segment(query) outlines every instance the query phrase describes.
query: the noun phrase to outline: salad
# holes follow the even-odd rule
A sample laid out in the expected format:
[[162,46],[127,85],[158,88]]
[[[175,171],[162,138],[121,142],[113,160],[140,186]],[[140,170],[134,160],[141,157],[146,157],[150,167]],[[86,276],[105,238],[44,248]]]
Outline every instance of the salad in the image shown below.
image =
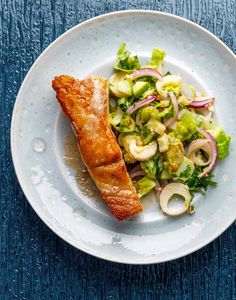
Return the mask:
[[[184,84],[180,75],[172,73],[162,68],[166,52],[157,48],[153,49],[152,54],[146,65],[142,66],[137,56],[131,56],[131,52],[127,50],[124,42],[118,50],[118,57],[113,66],[115,71],[109,80],[110,100],[110,114],[109,119],[122,150],[124,159],[127,165],[128,171],[140,198],[154,189],[163,213],[172,216],[176,216],[186,213],[192,214],[195,210],[193,203],[194,192],[205,193],[208,187],[218,185],[213,179],[212,171],[218,161],[226,158],[229,152],[229,146],[231,137],[226,134],[223,128],[216,123],[213,118],[215,97],[196,91],[194,87]],[[175,194],[184,199],[182,206],[177,210],[169,209],[169,202]]]

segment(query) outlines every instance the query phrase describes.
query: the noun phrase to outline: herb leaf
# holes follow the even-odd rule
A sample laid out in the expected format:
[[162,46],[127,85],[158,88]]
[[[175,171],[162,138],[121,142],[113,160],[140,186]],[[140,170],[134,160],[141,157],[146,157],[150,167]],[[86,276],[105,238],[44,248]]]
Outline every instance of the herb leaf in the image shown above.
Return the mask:
[[217,182],[211,180],[211,179],[215,175],[209,174],[203,177],[199,178],[198,175],[202,173],[202,169],[201,167],[197,167],[191,177],[188,181],[187,183],[190,191],[200,192],[204,194],[205,194],[205,192],[209,186],[217,186]]

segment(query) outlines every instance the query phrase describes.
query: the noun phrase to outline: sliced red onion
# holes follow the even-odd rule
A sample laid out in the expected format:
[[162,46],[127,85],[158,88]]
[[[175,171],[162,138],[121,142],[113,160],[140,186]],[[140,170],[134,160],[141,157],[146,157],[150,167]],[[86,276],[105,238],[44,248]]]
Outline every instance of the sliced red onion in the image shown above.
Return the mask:
[[162,188],[164,187],[169,183],[168,180],[164,179],[160,179],[159,182]]
[[140,170],[135,172],[134,172],[130,174],[130,178],[133,179],[139,176],[145,176],[146,175],[144,171]]
[[156,100],[156,96],[154,95],[152,96],[151,96],[139,102],[135,103],[131,106],[128,108],[126,112],[129,114],[131,114],[136,110],[141,107],[149,104],[155,100]]
[[129,79],[134,80],[141,77],[145,76],[149,76],[157,78],[159,80],[163,80],[163,78],[162,74],[155,70],[151,68],[140,68],[142,69],[136,70],[134,72],[127,76]]
[[175,122],[178,117],[179,111],[178,103],[175,95],[173,94],[175,93],[169,93],[173,107],[174,112],[174,116],[172,117],[163,124],[167,127],[169,126],[174,122]]
[[162,188],[158,180],[156,180],[156,184],[155,189],[158,200],[160,199],[160,195]]
[[140,166],[140,164],[138,164],[138,165],[131,169],[129,173],[131,174],[132,173],[137,171],[142,170]]
[[211,99],[212,99],[214,102],[215,98],[214,96],[208,96],[206,97],[198,97],[193,101],[205,101]]
[[212,104],[214,102],[215,98],[213,97],[209,98],[197,98],[196,100],[192,101],[188,107],[197,109],[202,108],[204,108],[208,106],[206,105]]
[[[210,143],[208,139],[198,139],[191,142],[191,144],[189,146],[187,156],[198,166],[205,166],[209,165],[212,159],[212,149],[210,145]],[[196,154],[197,151],[201,149],[208,154],[208,159],[209,160],[205,161],[198,156]]]
[[201,128],[198,129],[198,130],[200,134],[201,134],[208,140],[209,140],[211,148],[212,153],[212,157],[211,161],[209,165],[204,171],[204,172],[197,176],[200,178],[207,175],[207,174],[211,172],[211,171],[214,167],[217,161],[218,155],[218,150],[216,142],[213,136],[208,132]]

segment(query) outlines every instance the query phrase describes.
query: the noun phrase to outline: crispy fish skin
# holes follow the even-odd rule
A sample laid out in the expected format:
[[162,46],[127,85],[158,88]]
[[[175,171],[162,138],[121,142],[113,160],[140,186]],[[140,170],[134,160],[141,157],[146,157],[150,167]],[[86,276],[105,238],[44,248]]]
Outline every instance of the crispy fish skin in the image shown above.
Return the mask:
[[75,132],[79,149],[84,162],[93,179],[100,190],[112,213],[117,219],[122,220],[128,218],[137,213],[143,210],[140,200],[129,176],[123,159],[121,150],[111,129],[108,120],[109,111],[108,108],[108,84],[106,79],[92,76],[89,78],[81,81],[67,75],[63,75],[55,78],[52,82],[52,87],[56,92],[58,100],[64,112],[70,120]]
[[121,159],[112,164],[96,167],[91,169],[90,173],[96,184],[100,190],[103,197],[106,201],[113,215],[116,215],[117,219],[122,220],[142,211],[142,207],[137,195],[136,191],[128,175],[124,161]]

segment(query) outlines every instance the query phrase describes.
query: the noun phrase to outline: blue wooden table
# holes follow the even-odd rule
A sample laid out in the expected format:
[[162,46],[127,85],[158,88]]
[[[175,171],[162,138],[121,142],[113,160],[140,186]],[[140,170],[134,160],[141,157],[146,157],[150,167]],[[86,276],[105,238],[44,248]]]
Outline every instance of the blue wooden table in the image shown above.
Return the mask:
[[197,252],[179,260],[157,265],[143,266],[133,266],[111,263],[95,258],[73,248],[60,239],[45,226],[29,205],[22,192],[15,175],[10,152],[10,124],[12,111],[16,96],[22,82],[27,72],[40,53],[57,37],[73,26],[87,19],[111,11],[129,9],[148,9],[164,11],[179,15],[198,23],[212,32],[222,40],[236,53],[236,0],[170,0],[166,1],[150,0],[123,0],[119,1],[113,0],[0,0],[0,159],[0,288],[0,300],[25,299],[67,299],[195,299],[236,299],[236,225],[232,225],[225,233],[214,242]]

